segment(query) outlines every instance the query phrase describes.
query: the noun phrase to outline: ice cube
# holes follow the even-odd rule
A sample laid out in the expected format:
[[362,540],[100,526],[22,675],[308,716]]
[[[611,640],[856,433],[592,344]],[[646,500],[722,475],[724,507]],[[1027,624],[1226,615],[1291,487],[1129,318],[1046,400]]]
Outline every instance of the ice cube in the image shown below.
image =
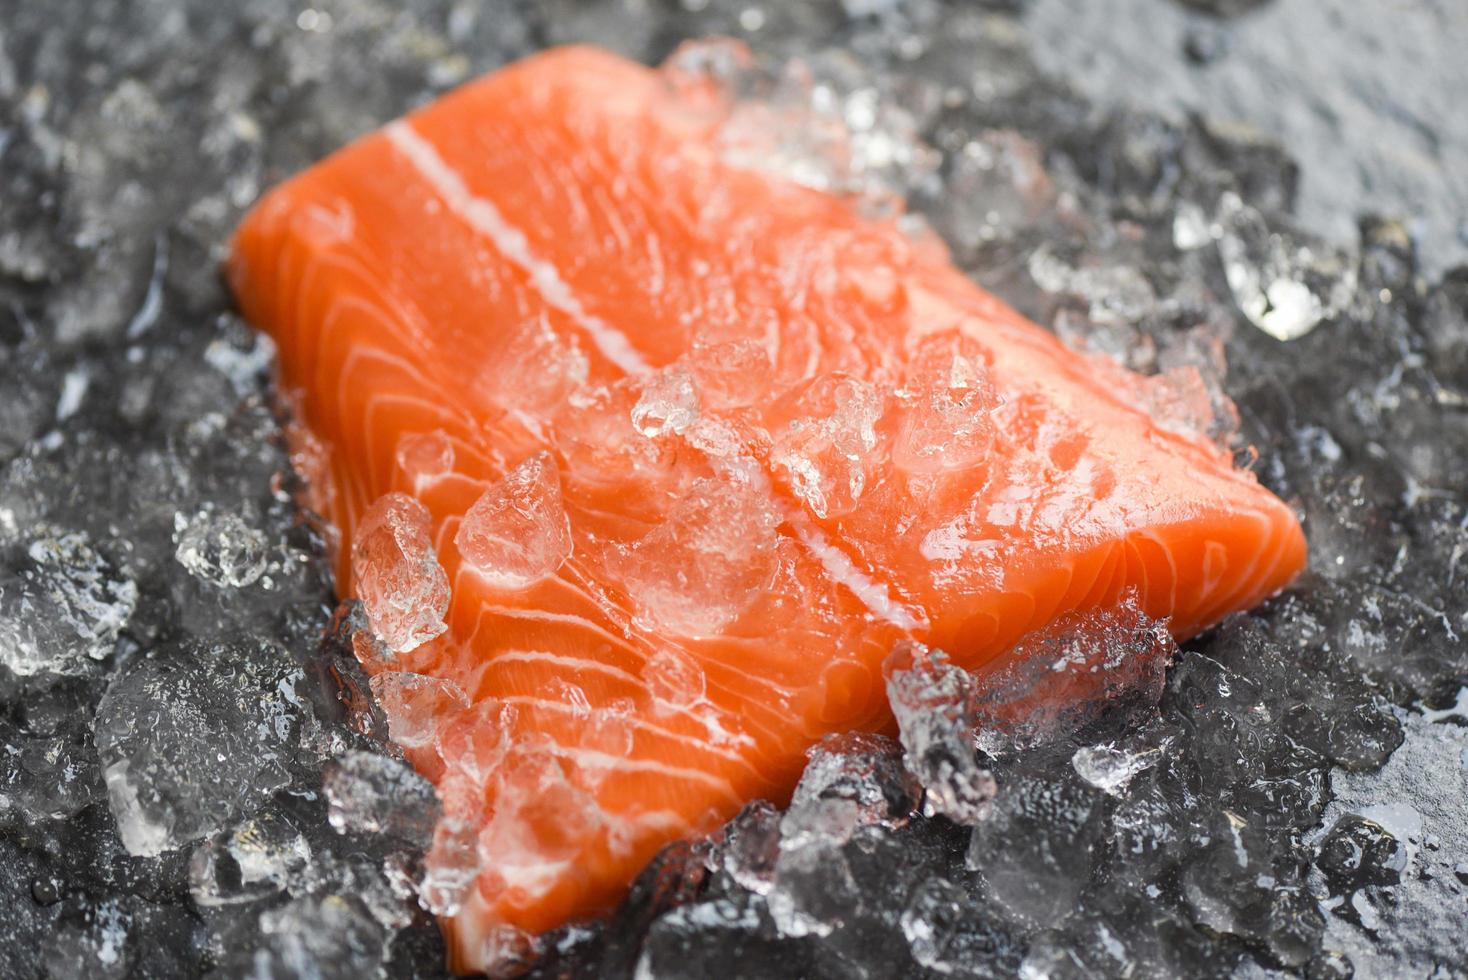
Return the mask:
[[399,469],[409,476],[415,491],[445,474],[452,472],[455,459],[454,446],[447,434],[441,430],[434,430],[424,433],[410,433],[400,439],[394,456]]
[[503,349],[492,359],[481,373],[477,387],[483,398],[533,425],[535,419],[550,416],[570,393],[586,384],[590,367],[587,357],[573,338],[559,334],[542,314],[520,326]]
[[1220,198],[1216,220],[1219,231],[1217,245],[1229,286],[1241,311],[1254,325],[1282,342],[1297,339],[1312,331],[1320,322],[1341,314],[1354,299],[1357,279],[1356,257],[1322,244],[1299,245],[1283,232],[1272,229],[1262,215],[1230,190]]
[[429,513],[420,502],[400,492],[382,496],[361,515],[352,546],[352,567],[356,590],[362,602],[373,631],[396,653],[408,652],[443,633],[448,628],[444,620],[450,596],[449,583],[433,549]]
[[520,590],[555,572],[572,552],[571,527],[562,499],[559,472],[553,456],[544,451],[526,459],[499,481],[489,487],[466,512],[453,540],[469,567],[497,589]]
[[312,856],[311,847],[295,822],[268,809],[237,825],[232,831],[212,837],[198,845],[191,858],[189,868],[190,894],[200,906],[213,906],[254,901],[281,891],[304,870]]
[[899,920],[902,933],[908,944],[913,960],[923,967],[936,973],[963,977],[984,975],[1007,959],[1009,939],[991,923],[963,887],[943,877],[933,876],[923,879],[913,890]]
[[466,895],[478,876],[479,864],[476,823],[450,814],[439,821],[433,832],[433,843],[425,859],[425,873],[419,888],[420,902],[425,909],[436,915],[449,916],[457,914]]
[[255,978],[367,977],[377,975],[387,954],[387,933],[358,895],[330,893],[302,896],[261,915],[259,946],[240,945],[230,949],[219,969],[227,975]]
[[904,765],[902,746],[887,737],[862,733],[829,734],[807,752],[808,763],[793,794],[791,807],[799,807],[820,799],[848,799],[858,804],[860,823],[865,824],[879,823],[891,827],[901,826],[915,810],[923,789]]
[[323,777],[323,790],[328,802],[328,820],[339,833],[387,834],[414,843],[426,844],[432,835],[439,810],[434,787],[403,762],[373,753],[353,751],[328,764]]
[[1081,778],[1092,786],[1114,796],[1120,795],[1135,776],[1154,765],[1171,744],[1171,739],[1165,736],[1154,740],[1146,737],[1132,737],[1118,742],[1108,742],[1078,748],[1071,758],[1072,767]]
[[177,512],[174,519],[175,558],[196,577],[219,588],[243,588],[259,580],[268,567],[268,543],[263,532],[249,526],[237,514],[206,508],[190,516]]
[[20,676],[40,674],[81,675],[94,670],[93,661],[105,659],[112,651],[119,634],[133,614],[139,598],[136,584],[95,550],[86,533],[66,531],[44,525],[34,529],[25,548],[12,548],[9,562],[0,567],[0,662]]
[[1070,265],[1048,246],[1042,246],[1030,255],[1026,268],[1037,286],[1049,293],[1080,298],[1088,304],[1088,315],[1095,322],[1105,324],[1135,322],[1147,316],[1157,306],[1157,296],[1150,282],[1134,267],[1122,265]]
[[1090,879],[1092,866],[1101,852],[1105,830],[1100,794],[1075,777],[1054,781],[1033,773],[1011,774],[995,800],[989,819],[974,829],[968,859],[969,867],[982,873],[990,894],[1005,908],[1022,921],[1041,926],[1055,925],[1071,912]]
[[480,887],[513,889],[531,898],[554,888],[565,868],[577,860],[585,841],[604,833],[605,818],[596,800],[570,778],[556,758],[532,745],[513,746],[494,775],[491,796],[492,813],[477,838],[482,875]]
[[952,155],[943,207],[935,219],[938,228],[963,248],[974,249],[991,242],[1005,240],[1035,226],[1055,209],[1056,190],[1044,168],[1042,148],[1014,131],[985,131],[966,143],[959,152]]
[[134,660],[113,678],[97,709],[94,733],[112,810],[124,847],[133,855],[154,855],[202,837],[254,807],[290,781],[287,763],[294,752],[301,712],[308,709],[295,691],[304,673],[282,650],[270,643],[237,641],[155,651],[151,658]]
[[714,410],[726,411],[756,404],[766,391],[765,383],[770,371],[770,358],[764,346],[749,339],[722,341],[697,336],[688,357],[688,364],[701,400]]
[[663,522],[629,548],[619,564],[622,577],[637,604],[640,616],[658,627],[682,636],[713,636],[739,617],[768,585],[775,570],[778,517],[769,496],[755,475],[733,471],[696,481],[685,498],[672,507]]
[[692,376],[685,366],[672,366],[650,377],[646,382],[641,395],[632,410],[630,418],[637,431],[649,438],[657,438],[664,435],[681,433],[699,418],[700,398]]
[[439,720],[469,706],[469,699],[460,687],[452,681],[426,675],[395,671],[384,671],[373,676],[370,681],[372,692],[386,714],[391,739],[403,748],[419,748],[433,743]]
[[828,374],[814,381],[794,399],[787,427],[776,435],[771,461],[783,475],[791,488],[817,518],[846,515],[854,509],[867,484],[867,456],[877,445],[876,423],[883,415],[882,397],[875,387],[861,379]]
[[903,389],[898,394],[903,411],[901,425],[893,450],[893,462],[910,472],[927,473],[967,469],[980,463],[990,451],[995,427],[990,413],[997,403],[982,353],[976,343],[956,331],[925,337],[914,353]]
[[940,813],[960,823],[976,823],[986,818],[997,787],[992,772],[980,764],[975,741],[975,678],[951,663],[943,651],[932,651],[916,643],[904,642],[897,646],[883,664],[888,696],[898,724],[901,741],[906,751],[905,764],[926,790],[925,811]]
[[726,826],[719,854],[721,866],[740,886],[758,894],[767,894],[773,886],[779,853],[781,813],[767,802],[760,800],[749,804]]
[[702,669],[688,656],[677,651],[666,649],[658,652],[643,665],[641,675],[656,708],[661,711],[677,711],[689,708],[704,699],[706,681]]
[[859,903],[859,892],[848,863],[841,850],[860,824],[860,807],[855,801],[844,799],[817,799],[788,811],[780,821],[779,855],[776,861],[774,885],[767,894],[768,906],[777,928],[782,934],[793,937],[829,935],[840,922],[844,914]]
[[1154,708],[1160,699],[1167,665],[1177,650],[1164,622],[1149,619],[1131,594],[1115,605],[1061,615],[1053,623],[1022,638],[1001,666],[986,671],[974,702],[975,720],[982,728],[981,742],[990,752],[1003,752],[1049,742],[1074,733],[1108,710],[1134,711]]

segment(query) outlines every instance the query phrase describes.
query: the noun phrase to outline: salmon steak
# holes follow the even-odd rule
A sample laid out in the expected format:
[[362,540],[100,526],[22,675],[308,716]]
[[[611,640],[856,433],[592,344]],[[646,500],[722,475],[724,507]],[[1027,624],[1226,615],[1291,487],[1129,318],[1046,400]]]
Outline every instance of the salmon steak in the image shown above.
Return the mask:
[[1074,352],[966,279],[939,244],[899,218],[730,156],[722,133],[731,98],[697,71],[650,69],[591,48],[548,51],[482,78],[350,145],[268,193],[238,228],[226,270],[245,316],[276,341],[280,390],[293,411],[292,447],[313,507],[334,531],[336,586],[366,614],[356,647],[398,743],[443,799],[421,896],[442,920],[457,970],[490,969],[527,937],[611,907],[660,847],[716,828],[752,799],[789,797],[812,744],[831,732],[891,729],[881,665],[896,644],[925,644],[972,672],[999,662],[1024,634],[1128,594],[1181,639],[1282,589],[1305,563],[1305,542],[1294,513],[1202,434],[1161,423],[1144,409],[1149,380]]

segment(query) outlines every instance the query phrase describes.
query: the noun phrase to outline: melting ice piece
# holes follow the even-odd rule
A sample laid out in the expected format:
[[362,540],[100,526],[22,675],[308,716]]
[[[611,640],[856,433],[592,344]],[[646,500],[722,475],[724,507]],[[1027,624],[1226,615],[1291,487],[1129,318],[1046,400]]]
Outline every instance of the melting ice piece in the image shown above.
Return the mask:
[[768,495],[747,475],[733,472],[698,480],[664,522],[630,548],[623,563],[623,577],[644,618],[672,632],[687,636],[713,635],[737,618],[768,584],[773,573],[778,519]]
[[794,792],[791,805],[796,808],[821,799],[845,799],[857,803],[859,821],[863,824],[902,825],[914,811],[922,793],[922,787],[904,765],[902,746],[883,736],[863,733],[829,734],[807,752],[808,763]]
[[777,437],[771,459],[784,472],[792,490],[818,518],[846,515],[855,508],[867,482],[867,456],[877,444],[875,425],[883,413],[882,400],[873,385],[856,378],[826,375],[812,383],[795,399],[788,429]]
[[992,773],[979,764],[974,734],[976,687],[974,676],[950,663],[943,651],[931,651],[919,644],[903,641],[883,663],[889,699],[898,723],[901,741],[906,751],[906,765],[927,790],[925,808],[930,813],[940,813],[960,823],[977,823],[987,816],[997,787]]
[[1358,273],[1353,258],[1324,246],[1297,245],[1283,234],[1269,228],[1261,214],[1231,191],[1221,196],[1217,214],[1217,245],[1231,292],[1245,316],[1263,331],[1282,341],[1297,339],[1312,331],[1321,321],[1340,314],[1354,297]]
[[773,886],[779,853],[781,813],[766,801],[760,800],[749,804],[726,826],[719,854],[723,868],[742,887],[761,895],[767,894]]
[[494,810],[479,834],[478,843],[482,875],[479,887],[503,888],[516,889],[528,896],[542,895],[557,886],[560,876],[576,859],[582,841],[601,831],[605,816],[595,800],[571,780],[558,760],[535,745],[513,745],[493,775],[489,795]]
[[353,579],[373,631],[396,653],[408,652],[443,633],[447,628],[444,619],[450,596],[448,578],[438,561],[430,539],[430,515],[420,502],[405,494],[392,492],[380,498],[362,515],[352,546]]
[[397,466],[413,480],[415,486],[424,481],[430,481],[453,470],[455,459],[454,447],[447,434],[440,430],[435,430],[425,433],[412,433],[399,440],[395,456]]
[[434,740],[439,719],[449,717],[458,709],[467,708],[470,700],[460,687],[452,681],[420,674],[395,671],[384,671],[373,676],[370,681],[372,691],[387,717],[390,735],[393,741],[405,748],[418,748],[431,744]]
[[1135,776],[1155,765],[1172,742],[1167,737],[1155,741],[1133,739],[1080,747],[1072,756],[1071,763],[1074,770],[1087,783],[1113,796],[1119,796]]
[[685,367],[673,366],[654,375],[649,379],[631,413],[632,425],[647,438],[655,438],[667,434],[681,433],[698,419],[700,399],[691,374]]
[[219,513],[207,508],[191,516],[175,513],[174,526],[175,558],[194,576],[212,585],[223,588],[240,588],[253,584],[265,573],[268,563],[268,547],[264,533],[248,526],[239,516],[229,512]]
[[925,338],[916,352],[903,391],[899,393],[905,412],[893,452],[893,462],[910,472],[936,472],[966,469],[980,463],[991,450],[994,426],[990,413],[997,401],[983,358],[976,344],[956,331]]
[[662,650],[649,659],[640,673],[656,708],[663,711],[675,711],[688,708],[704,698],[706,680],[701,668],[688,657],[673,650]]
[[1011,653],[1006,666],[984,675],[974,705],[974,719],[982,731],[982,745],[995,752],[1041,744],[1073,733],[1110,708],[1131,709],[1156,706],[1161,696],[1166,667],[1177,649],[1164,621],[1152,620],[1143,612],[1131,594],[1114,606],[1066,614],[1047,627],[1024,636]]
[[590,366],[587,357],[572,338],[560,336],[543,315],[519,326],[495,361],[484,368],[477,386],[486,399],[526,418],[546,415],[566,399],[567,395],[586,383]]
[[[967,977],[976,975],[1011,976],[1015,971],[1018,944],[993,923],[987,914],[961,885],[942,877],[925,878],[911,893],[898,921],[914,961],[934,973]],[[975,964],[983,964],[977,972]]]
[[754,404],[766,395],[766,382],[771,368],[768,354],[763,346],[751,340],[715,341],[696,339],[688,357],[689,369],[696,384],[700,399],[714,409],[722,411]]
[[0,570],[0,662],[18,675],[27,676],[43,673],[80,676],[95,668],[93,662],[109,656],[120,632],[136,608],[138,593],[135,583],[97,552],[85,534],[41,526],[27,545],[14,557],[18,571]]
[[860,808],[853,800],[825,799],[790,808],[780,822],[781,834],[774,883],[767,896],[769,909],[779,931],[786,936],[829,935],[842,914],[859,902],[858,890],[849,866],[841,850],[859,825]]
[[304,895],[261,915],[259,944],[230,950],[220,966],[221,974],[233,976],[275,977],[374,976],[382,970],[388,934],[361,897],[354,894],[331,893]]
[[98,706],[93,732],[112,810],[124,848],[133,855],[155,855],[205,836],[258,805],[291,780],[286,762],[297,749],[296,735],[304,705],[295,689],[304,675],[296,663],[274,644],[224,643],[178,651],[160,649],[150,658],[133,661],[115,675]]
[[479,866],[476,824],[461,816],[450,815],[439,822],[433,833],[433,842],[425,859],[425,873],[419,888],[420,901],[427,910],[436,915],[451,916],[457,914],[468,891],[478,874]]
[[201,843],[191,856],[189,868],[190,894],[200,906],[216,906],[255,901],[281,891],[306,867],[312,855],[310,846],[298,827],[287,818],[273,811],[265,810],[229,831],[212,837]]
[[1074,778],[1058,781],[1016,771],[1008,776],[989,819],[974,829],[967,861],[969,867],[982,873],[990,896],[1021,921],[1044,927],[1054,925],[1071,912],[1090,879],[1093,862],[1100,853],[1107,830],[1100,795]]
[[426,843],[432,835],[439,811],[434,787],[403,762],[374,753],[353,751],[329,763],[323,777],[323,790],[328,802],[328,820],[339,833],[384,833],[415,843]]
[[469,566],[495,587],[518,591],[555,572],[572,552],[571,528],[562,499],[558,469],[552,455],[543,451],[526,459],[506,476],[488,488],[466,513],[453,540]]

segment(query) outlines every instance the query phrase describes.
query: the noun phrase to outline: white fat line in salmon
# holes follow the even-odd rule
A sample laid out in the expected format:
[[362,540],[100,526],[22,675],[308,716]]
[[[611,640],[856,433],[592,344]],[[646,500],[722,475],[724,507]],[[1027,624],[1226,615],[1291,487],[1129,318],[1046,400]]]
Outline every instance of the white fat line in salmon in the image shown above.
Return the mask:
[[796,507],[787,507],[784,516],[797,538],[810,554],[817,559],[831,579],[850,590],[873,615],[902,630],[909,632],[927,626],[927,619],[921,610],[914,610],[892,598],[887,586],[873,579],[858,568],[853,559],[829,540],[821,529]]
[[504,258],[527,273],[535,287],[547,304],[572,318],[589,336],[604,356],[629,375],[647,374],[652,369],[625,335],[610,324],[586,310],[551,263],[533,254],[525,233],[511,225],[492,202],[471,192],[460,174],[443,159],[434,146],[402,119],[388,125],[384,131],[389,141],[408,161],[455,215],[492,241]]

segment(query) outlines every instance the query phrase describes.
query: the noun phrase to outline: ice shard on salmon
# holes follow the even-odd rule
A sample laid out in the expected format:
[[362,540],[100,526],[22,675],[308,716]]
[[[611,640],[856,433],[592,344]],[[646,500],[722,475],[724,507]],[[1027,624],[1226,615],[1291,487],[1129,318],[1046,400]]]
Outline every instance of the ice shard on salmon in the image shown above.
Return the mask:
[[278,343],[281,387],[298,415],[297,447],[315,505],[338,531],[337,587],[363,603],[372,635],[358,649],[412,762],[437,785],[444,804],[422,895],[444,921],[456,967],[491,967],[535,933],[608,907],[664,843],[716,827],[750,799],[788,795],[810,746],[827,733],[891,726],[881,664],[899,642],[943,648],[952,663],[974,671],[1001,658],[1024,634],[1133,590],[1143,609],[1184,638],[1284,587],[1304,563],[1305,542],[1292,511],[1203,437],[1155,422],[1128,393],[1142,380],[1081,357],[965,279],[938,245],[852,199],[774,174],[724,145],[730,106],[721,88],[688,71],[658,71],[580,47],[541,54],[477,81],[355,143],[269,193],[240,227],[227,270],[244,313]]

